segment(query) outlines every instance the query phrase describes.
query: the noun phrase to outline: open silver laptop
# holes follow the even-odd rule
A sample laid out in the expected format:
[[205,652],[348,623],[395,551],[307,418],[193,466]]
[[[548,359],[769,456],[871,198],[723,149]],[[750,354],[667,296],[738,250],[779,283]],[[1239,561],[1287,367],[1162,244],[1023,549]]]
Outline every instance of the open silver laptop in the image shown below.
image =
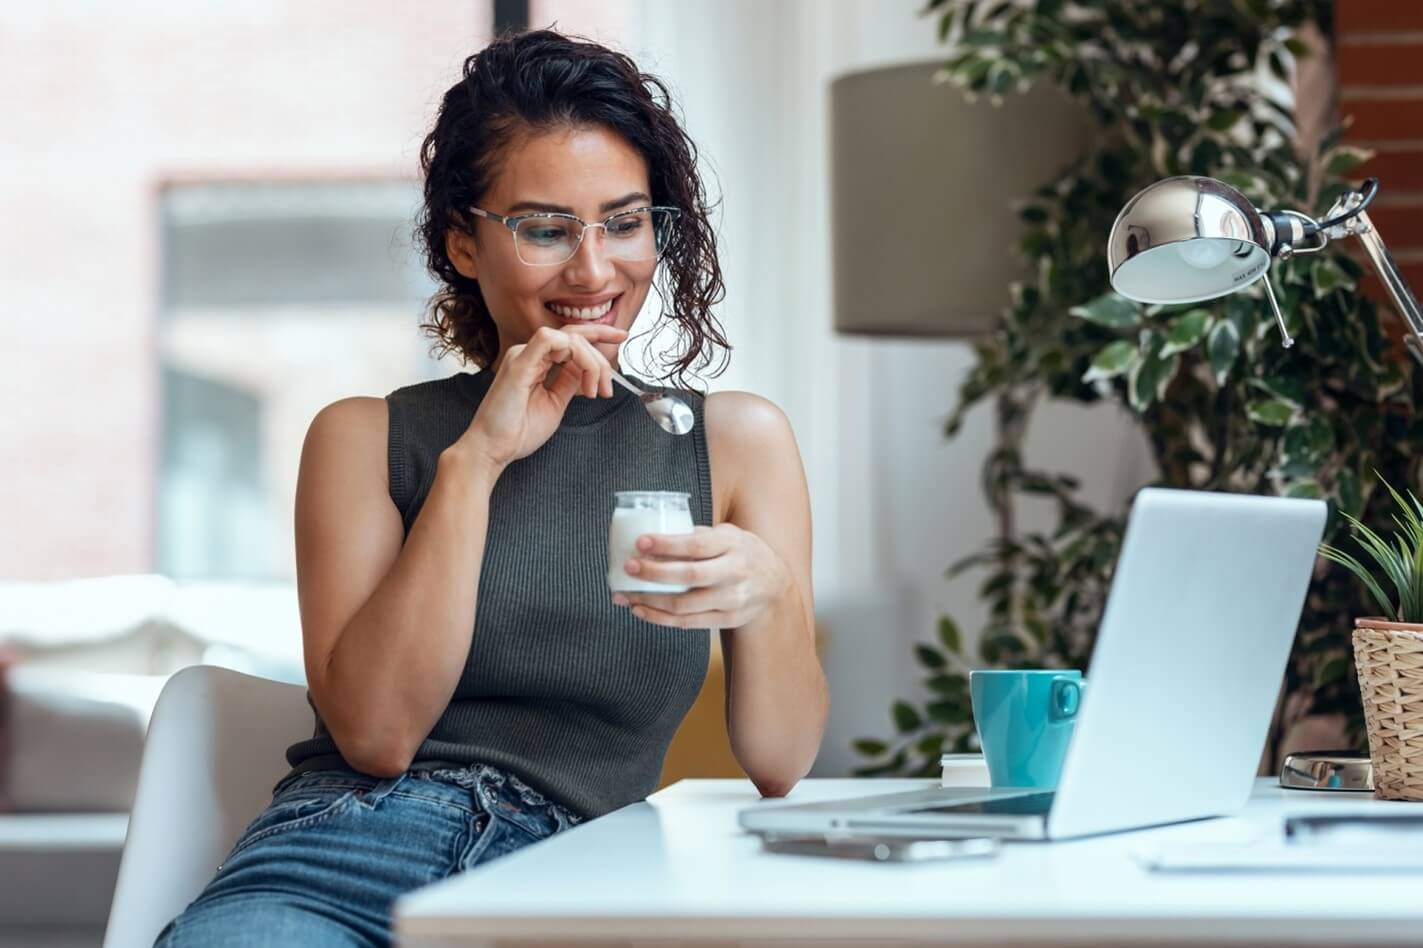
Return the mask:
[[1234,813],[1249,796],[1327,517],[1324,502],[1148,488],[1136,495],[1093,655],[1081,711],[1055,792],[1003,789],[941,788],[814,804],[765,803],[739,812],[740,826],[752,832],[777,835],[874,835],[904,837],[994,836],[1013,840],[1073,837]]

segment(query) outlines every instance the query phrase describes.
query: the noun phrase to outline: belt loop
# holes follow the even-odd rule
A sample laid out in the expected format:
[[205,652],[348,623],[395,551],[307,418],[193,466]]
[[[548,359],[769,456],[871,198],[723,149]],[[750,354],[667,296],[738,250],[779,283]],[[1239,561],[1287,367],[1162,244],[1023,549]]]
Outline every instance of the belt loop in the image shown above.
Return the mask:
[[359,795],[366,805],[373,807],[398,787],[408,776],[408,772],[396,777],[383,779],[368,791]]

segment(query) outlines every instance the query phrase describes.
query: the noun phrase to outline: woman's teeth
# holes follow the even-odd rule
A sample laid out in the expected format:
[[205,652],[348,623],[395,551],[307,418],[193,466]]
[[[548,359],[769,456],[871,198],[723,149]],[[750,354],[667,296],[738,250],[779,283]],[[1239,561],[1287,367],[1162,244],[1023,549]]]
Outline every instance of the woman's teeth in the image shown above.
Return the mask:
[[563,318],[582,320],[598,320],[607,314],[615,301],[611,299],[592,307],[570,307],[552,303],[546,303],[547,308]]

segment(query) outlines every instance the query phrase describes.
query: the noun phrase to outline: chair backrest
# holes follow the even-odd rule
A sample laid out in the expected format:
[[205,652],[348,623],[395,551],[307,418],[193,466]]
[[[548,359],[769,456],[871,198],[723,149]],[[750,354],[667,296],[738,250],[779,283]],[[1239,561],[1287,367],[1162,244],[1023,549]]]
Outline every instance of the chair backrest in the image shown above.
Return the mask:
[[270,800],[273,786],[288,769],[282,753],[287,745],[310,735],[314,719],[303,687],[209,666],[192,666],[172,675],[157,701],[146,738],[138,782],[104,941],[104,948],[149,948],[165,925],[191,902],[208,882],[242,830]]

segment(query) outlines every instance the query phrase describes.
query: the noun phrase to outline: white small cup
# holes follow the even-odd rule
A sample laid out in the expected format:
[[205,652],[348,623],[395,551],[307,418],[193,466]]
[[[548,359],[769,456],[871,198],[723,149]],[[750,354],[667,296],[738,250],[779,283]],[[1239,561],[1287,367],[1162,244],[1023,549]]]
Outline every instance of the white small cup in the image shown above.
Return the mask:
[[660,491],[619,491],[614,493],[615,503],[610,525],[608,549],[608,585],[612,592],[637,592],[682,593],[688,590],[686,586],[654,582],[626,573],[625,562],[638,556],[636,540],[645,534],[690,534],[694,529],[687,493]]

